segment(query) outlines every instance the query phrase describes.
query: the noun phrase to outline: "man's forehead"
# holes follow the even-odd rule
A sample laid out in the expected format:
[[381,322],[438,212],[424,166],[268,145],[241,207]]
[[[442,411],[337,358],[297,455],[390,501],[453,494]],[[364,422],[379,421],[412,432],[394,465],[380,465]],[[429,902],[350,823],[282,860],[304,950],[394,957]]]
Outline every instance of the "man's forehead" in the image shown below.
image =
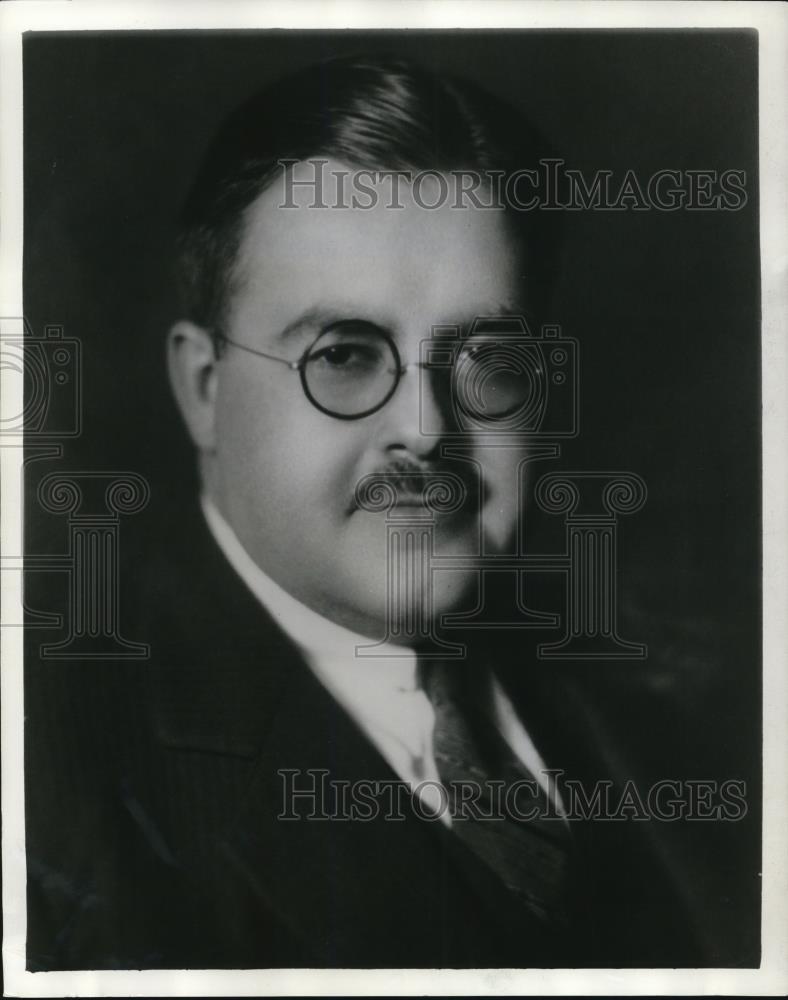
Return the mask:
[[[395,173],[401,180],[392,194],[392,171],[375,172],[348,165],[340,161],[315,159],[281,170],[246,211],[246,234],[275,240],[280,253],[301,239],[329,241],[343,237],[361,245],[366,239],[365,253],[375,249],[368,244],[378,241],[380,255],[385,254],[391,242],[405,229],[412,245],[442,243],[441,249],[445,255],[467,247],[469,252],[482,242],[507,244],[513,248],[504,210],[497,206],[479,207],[467,201],[457,205],[451,196],[451,185],[441,189],[437,179],[450,176],[432,171]],[[339,254],[353,252],[352,244],[333,247]],[[424,183],[414,184],[419,177]],[[299,186],[292,186],[296,177]],[[363,191],[355,186],[363,184]]]
[[521,312],[518,256],[501,214],[470,209],[458,210],[447,205],[430,212],[411,202],[396,210],[380,204],[370,209],[345,206],[331,207],[324,189],[322,206],[283,207],[282,191],[273,184],[248,210],[236,271],[238,295],[278,310],[277,328],[290,334],[313,330],[322,323],[351,318],[371,321],[395,334],[409,318],[436,324],[466,324],[479,315]]
[[[310,338],[331,327],[350,321],[359,321],[384,331],[396,339],[404,335],[401,318],[396,312],[385,307],[363,306],[356,300],[346,298],[314,305],[301,311],[276,332],[273,339],[283,343],[291,343]],[[521,317],[525,311],[523,306],[513,301],[490,304],[479,303],[476,307],[469,309],[467,304],[462,312],[458,309],[452,311],[450,315],[435,318],[424,331],[424,335],[459,333],[466,334],[479,319],[494,317]]]

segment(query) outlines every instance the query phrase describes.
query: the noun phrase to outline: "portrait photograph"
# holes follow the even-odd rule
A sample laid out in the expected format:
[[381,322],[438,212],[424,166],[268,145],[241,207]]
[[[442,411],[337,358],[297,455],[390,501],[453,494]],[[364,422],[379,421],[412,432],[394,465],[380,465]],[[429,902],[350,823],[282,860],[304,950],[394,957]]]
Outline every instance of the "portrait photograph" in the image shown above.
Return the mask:
[[15,35],[18,105],[2,109],[20,144],[8,169],[22,187],[4,204],[20,273],[2,299],[3,455],[4,965],[10,995],[94,995],[493,990],[503,969],[526,991],[565,992],[579,969],[596,991],[669,993],[690,969],[693,992],[747,992],[776,954],[767,838],[786,778],[772,769],[785,681],[763,627],[776,608],[763,577],[780,548],[763,460],[775,454],[762,422],[775,414],[763,387],[782,362],[774,343],[766,248],[777,239],[764,166],[765,26],[752,26],[764,4],[730,4],[731,17],[705,21],[645,22],[589,23],[547,22],[542,4],[518,5],[512,24],[461,22],[435,3],[436,20],[375,17],[299,17],[296,4],[250,23],[182,17],[34,23]]

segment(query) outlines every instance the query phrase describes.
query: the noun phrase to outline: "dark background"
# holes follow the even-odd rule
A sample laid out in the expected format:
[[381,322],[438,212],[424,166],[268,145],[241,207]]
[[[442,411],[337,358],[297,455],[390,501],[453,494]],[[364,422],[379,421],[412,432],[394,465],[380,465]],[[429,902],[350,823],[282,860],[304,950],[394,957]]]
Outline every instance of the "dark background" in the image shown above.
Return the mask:
[[[468,76],[517,105],[549,138],[571,169],[634,172],[643,181],[660,169],[745,170],[749,202],[738,212],[564,212],[565,246],[552,319],[581,343],[581,437],[563,447],[567,468],[637,471],[649,485],[646,508],[620,525],[622,636],[649,644],[649,660],[611,666],[607,679],[624,715],[632,676],[673,699],[675,726],[663,739],[676,749],[685,775],[748,781],[749,821],[720,834],[718,869],[729,868],[724,919],[747,941],[757,938],[760,764],[760,328],[757,181],[757,35],[753,32],[350,32],[146,33],[27,35],[24,48],[25,214],[25,314],[35,334],[54,323],[82,343],[83,434],[66,442],[62,460],[32,463],[28,485],[52,469],[130,470],[150,481],[154,503],[123,527],[124,546],[144,535],[158,500],[190,496],[195,488],[192,455],[166,384],[163,346],[166,329],[178,313],[170,265],[175,216],[203,150],[226,111],[272,78],[331,55],[374,48],[414,57],[429,67]],[[63,520],[41,514],[32,499],[27,506],[28,552],[62,551],[66,541]]]

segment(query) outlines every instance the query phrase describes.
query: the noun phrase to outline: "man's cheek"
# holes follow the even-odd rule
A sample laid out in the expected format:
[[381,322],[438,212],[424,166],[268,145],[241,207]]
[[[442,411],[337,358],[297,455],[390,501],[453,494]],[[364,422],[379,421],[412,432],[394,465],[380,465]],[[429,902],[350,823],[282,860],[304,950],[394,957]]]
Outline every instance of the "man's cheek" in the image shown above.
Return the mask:
[[525,456],[521,449],[491,448],[483,455],[481,464],[484,484],[484,499],[481,514],[486,544],[493,549],[506,549],[510,544],[521,515]]

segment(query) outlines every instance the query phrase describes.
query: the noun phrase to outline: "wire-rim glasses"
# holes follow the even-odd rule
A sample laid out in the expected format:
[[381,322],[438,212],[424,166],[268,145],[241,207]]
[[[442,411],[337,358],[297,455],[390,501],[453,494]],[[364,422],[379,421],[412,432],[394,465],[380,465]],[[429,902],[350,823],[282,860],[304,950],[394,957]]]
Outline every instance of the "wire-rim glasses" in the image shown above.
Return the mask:
[[477,336],[448,346],[450,358],[439,364],[421,361],[403,365],[396,343],[385,330],[363,321],[345,320],[327,326],[296,361],[250,347],[219,333],[216,339],[250,354],[283,364],[299,374],[303,390],[310,403],[323,413],[341,420],[361,419],[382,409],[393,396],[403,375],[412,368],[425,368],[444,377],[445,390],[466,414],[485,423],[507,418],[522,408],[534,394],[533,366],[514,356],[505,343],[491,337]]

